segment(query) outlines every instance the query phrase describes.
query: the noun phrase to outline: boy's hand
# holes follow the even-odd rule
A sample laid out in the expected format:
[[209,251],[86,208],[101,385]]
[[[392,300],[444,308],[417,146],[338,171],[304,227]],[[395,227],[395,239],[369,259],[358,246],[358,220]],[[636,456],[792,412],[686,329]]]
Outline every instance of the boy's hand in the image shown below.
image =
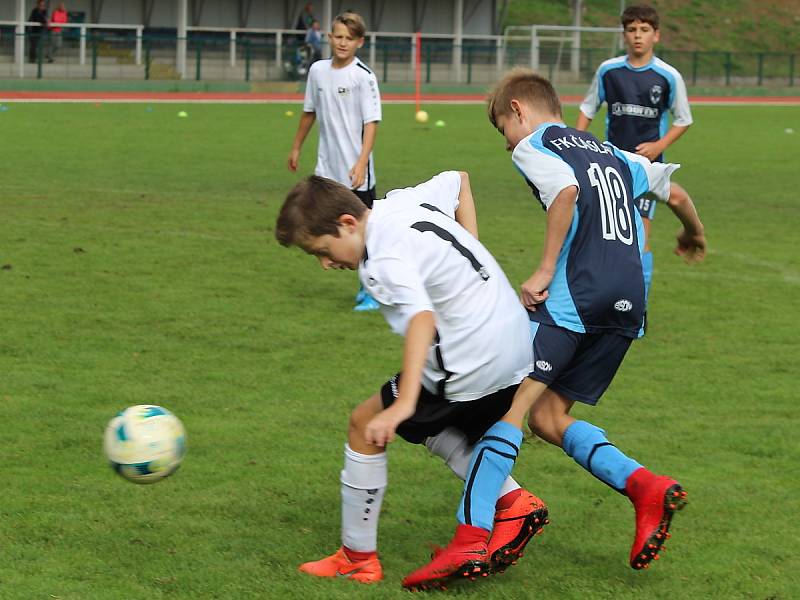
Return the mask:
[[415,406],[407,407],[396,402],[389,407],[383,410],[370,420],[365,429],[365,438],[368,443],[376,446],[383,447],[394,439],[396,430],[399,425],[413,415],[415,411]]
[[364,183],[366,176],[367,163],[358,162],[353,166],[349,172],[349,176],[351,181],[351,185],[352,189],[357,189]]
[[636,146],[636,154],[643,156],[652,162],[665,150],[659,140],[655,142],[644,142]]
[[295,150],[293,149],[290,153],[287,163],[288,163],[288,169],[292,172],[296,172],[297,170],[299,160],[300,152],[299,150]]
[[704,258],[706,250],[706,241],[704,233],[692,235],[688,233],[685,228],[681,228],[676,236],[677,244],[674,251],[676,255],[680,256],[688,263],[701,262]]
[[533,313],[536,309],[536,305],[545,302],[549,295],[548,289],[553,277],[553,273],[540,268],[525,282],[521,286],[520,298],[523,305]]

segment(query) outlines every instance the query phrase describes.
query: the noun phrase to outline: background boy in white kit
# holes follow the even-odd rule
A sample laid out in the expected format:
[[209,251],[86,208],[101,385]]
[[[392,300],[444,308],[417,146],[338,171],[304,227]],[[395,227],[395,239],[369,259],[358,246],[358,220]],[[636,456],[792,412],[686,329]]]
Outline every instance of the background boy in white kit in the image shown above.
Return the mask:
[[[375,394],[352,410],[341,478],[342,508],[342,546],[331,556],[301,565],[300,571],[320,577],[346,577],[368,584],[384,577],[377,553],[378,518],[387,482],[386,444],[397,434],[412,443],[425,444],[464,479],[474,443],[490,429],[509,406],[519,384],[531,368],[532,356],[527,315],[497,262],[479,241],[473,201],[466,173],[449,171],[413,188],[392,191],[368,210],[348,189],[328,179],[313,176],[300,181],[287,197],[276,224],[276,237],[281,244],[298,246],[317,258],[323,268],[358,269],[363,286],[377,299],[391,329],[405,338],[402,369]],[[491,557],[522,548],[544,523],[548,512],[543,502],[508,477],[499,490],[494,517],[499,524],[493,528],[491,509],[483,529],[494,530],[480,563],[463,565],[471,576],[489,571]],[[477,531],[466,517],[456,534],[469,537]]]
[[[379,89],[375,75],[355,54],[363,45],[366,28],[360,15],[349,11],[335,17],[329,36],[331,59],[317,61],[310,68],[307,81],[303,112],[288,160],[289,171],[296,172],[303,143],[315,121],[319,120],[320,134],[315,174],[331,179],[351,188],[367,207],[371,207],[376,197],[374,164],[372,156],[378,125],[382,117]],[[379,305],[361,289],[357,295],[355,311],[376,310]]]

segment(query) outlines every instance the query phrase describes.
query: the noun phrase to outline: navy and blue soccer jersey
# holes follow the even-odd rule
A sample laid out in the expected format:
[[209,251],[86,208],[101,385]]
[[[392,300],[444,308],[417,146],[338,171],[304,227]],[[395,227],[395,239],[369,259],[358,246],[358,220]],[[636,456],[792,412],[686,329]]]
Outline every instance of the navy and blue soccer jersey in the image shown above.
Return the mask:
[[546,123],[519,143],[511,154],[514,164],[525,178],[546,211],[561,191],[570,186],[579,188],[571,225],[556,264],[556,271],[550,286],[548,299],[530,315],[531,320],[583,333],[614,333],[633,338],[641,336],[646,297],[641,258],[644,242],[642,221],[634,205],[634,199],[649,191],[664,202],[669,197],[670,175],[680,165],[649,162],[646,158],[619,149],[608,143],[602,143],[589,133],[570,128],[562,123]]
[[[635,68],[630,65],[625,56],[607,60],[600,65],[580,109],[583,114],[592,120],[602,102],[606,102],[608,109],[606,119],[606,139],[619,148],[633,153],[639,143],[656,141],[665,135],[669,127],[668,113],[672,112],[674,125],[689,126],[693,122],[683,78],[677,70],[655,56],[645,67]],[[656,160],[663,160],[661,155]]]

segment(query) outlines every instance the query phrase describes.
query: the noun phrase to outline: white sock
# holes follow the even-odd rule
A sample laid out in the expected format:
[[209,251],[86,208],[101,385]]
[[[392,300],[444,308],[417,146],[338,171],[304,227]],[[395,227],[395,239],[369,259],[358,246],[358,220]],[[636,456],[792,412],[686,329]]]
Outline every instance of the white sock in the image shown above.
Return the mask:
[[349,549],[360,552],[376,551],[378,522],[381,506],[388,480],[387,473],[387,460],[385,452],[374,455],[366,455],[354,451],[345,443],[344,460],[344,468],[340,474],[342,505],[342,544]]
[[[466,435],[455,427],[448,427],[437,435],[426,439],[425,445],[431,453],[444,459],[446,463],[461,480],[465,480],[472,455],[473,446],[468,445]],[[503,483],[498,498],[521,487],[510,475]]]

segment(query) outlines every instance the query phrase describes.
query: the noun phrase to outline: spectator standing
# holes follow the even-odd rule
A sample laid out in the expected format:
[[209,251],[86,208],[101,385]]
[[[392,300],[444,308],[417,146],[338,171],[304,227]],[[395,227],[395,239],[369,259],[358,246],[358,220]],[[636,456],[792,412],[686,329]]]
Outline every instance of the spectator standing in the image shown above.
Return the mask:
[[66,10],[64,2],[59,2],[56,9],[52,12],[50,20],[50,45],[48,57],[48,62],[52,62],[56,53],[59,52],[63,44],[62,29],[58,24],[68,23],[68,14]]
[[32,10],[27,21],[41,24],[40,26],[31,28],[29,35],[30,39],[29,46],[29,62],[36,62],[45,36],[47,35],[47,31],[46,27],[48,22],[46,5],[45,0],[37,0],[36,6]]
[[310,28],[307,30],[305,38],[305,44],[311,49],[310,64],[322,59],[322,40],[321,27],[319,21],[314,20]]

